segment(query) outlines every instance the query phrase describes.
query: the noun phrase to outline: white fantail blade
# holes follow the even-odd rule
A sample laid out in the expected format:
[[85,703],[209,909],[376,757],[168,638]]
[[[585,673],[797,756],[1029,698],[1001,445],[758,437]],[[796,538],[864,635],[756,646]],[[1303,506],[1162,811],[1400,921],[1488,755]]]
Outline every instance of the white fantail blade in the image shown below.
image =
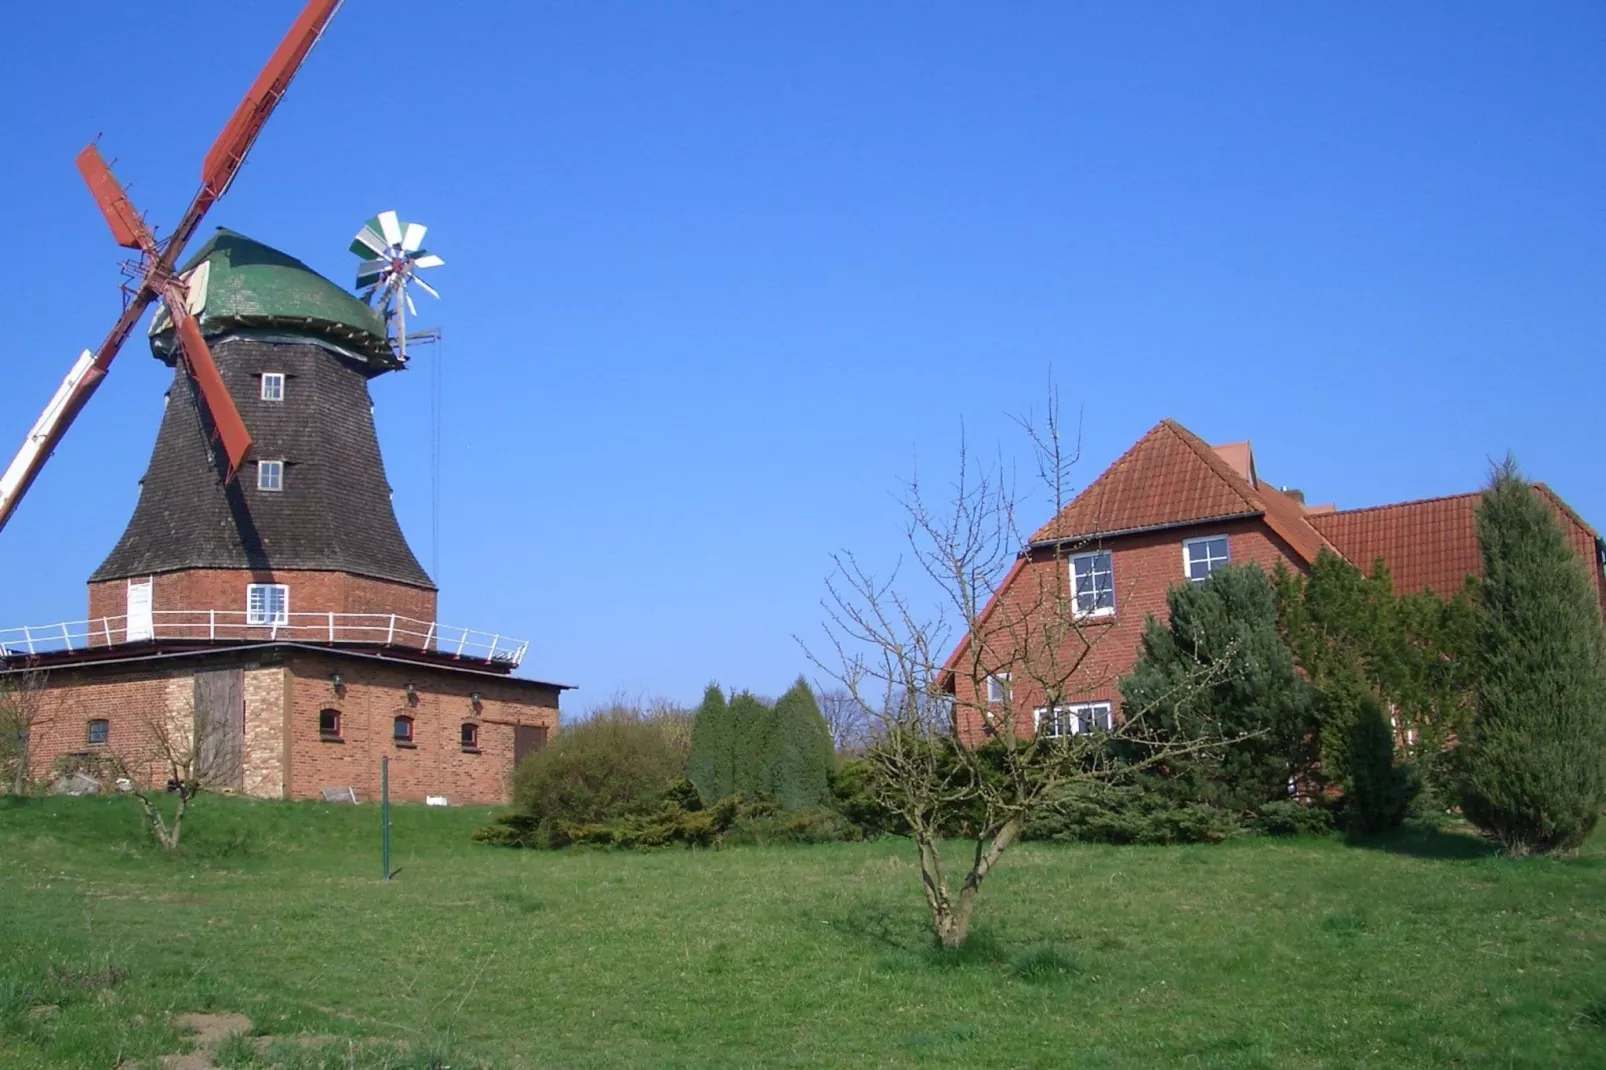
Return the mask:
[[428,227],[424,225],[415,223],[407,223],[405,229],[405,233],[401,245],[404,252],[416,252],[420,247]]
[[417,286],[433,297],[439,300],[440,295],[432,286],[413,275],[410,280],[413,284]]
[[419,268],[426,268],[438,266],[443,266],[445,262],[442,258],[432,253],[426,253],[412,261],[414,267]]
[[359,255],[364,255],[362,251],[364,249],[376,256],[384,256],[388,248],[381,236],[365,225],[356,235],[351,250]]
[[384,238],[387,244],[391,246],[398,246],[402,241],[403,233],[395,211],[380,212],[378,216]]
[[403,289],[403,296],[410,315],[417,317],[416,307],[410,295]]

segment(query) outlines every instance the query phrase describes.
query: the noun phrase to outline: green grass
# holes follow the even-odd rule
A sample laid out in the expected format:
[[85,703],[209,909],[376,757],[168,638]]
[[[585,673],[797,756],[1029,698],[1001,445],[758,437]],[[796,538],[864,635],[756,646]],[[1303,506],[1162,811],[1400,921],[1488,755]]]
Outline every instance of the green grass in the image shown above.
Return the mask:
[[376,809],[202,798],[184,858],[164,859],[141,839],[136,808],[121,798],[0,803],[0,1067],[149,1065],[186,1045],[169,1020],[180,1012],[240,1012],[278,1041],[266,1054],[242,1037],[218,1048],[220,1064],[238,1067],[537,1067],[906,1066],[1097,1067],[1606,1066],[1606,835],[1570,861],[1500,859],[1467,835],[1417,833],[1366,848],[1333,841],[1240,841],[1217,847],[1131,848],[1028,846],[1014,850],[988,884],[972,945],[952,956],[929,947],[912,855],[907,842],[642,854],[514,852],[469,843],[486,810],[399,808],[395,816],[396,880],[380,882]]

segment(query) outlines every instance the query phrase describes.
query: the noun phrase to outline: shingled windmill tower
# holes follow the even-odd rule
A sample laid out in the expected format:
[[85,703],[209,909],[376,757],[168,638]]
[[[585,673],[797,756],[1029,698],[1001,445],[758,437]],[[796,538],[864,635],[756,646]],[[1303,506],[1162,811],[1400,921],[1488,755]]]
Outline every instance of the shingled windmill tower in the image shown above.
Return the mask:
[[[560,685],[516,675],[529,645],[495,632],[444,626],[436,620],[436,590],[396,523],[375,431],[368,381],[405,365],[405,321],[393,303],[370,307],[291,256],[222,229],[181,265],[179,260],[206,213],[227,191],[266,121],[341,2],[309,0],[202,163],[202,186],[172,232],[158,239],[92,143],[76,162],[118,244],[129,251],[122,309],[99,348],[81,353],[0,477],[0,530],[5,525],[151,305],[158,304],[148,335],[153,353],[175,372],[134,513],[108,556],[89,578],[89,618],[0,630],[0,676],[22,681],[38,702],[38,730],[28,733],[28,774],[36,779],[64,768],[114,771],[151,782],[289,798],[374,796],[387,759],[391,793],[401,799],[500,802],[507,798],[511,770],[556,727]],[[418,247],[424,228],[397,229],[393,213],[381,214],[383,236],[361,250],[374,293],[404,298],[415,269],[440,263]]]
[[[164,414],[134,512],[121,538],[89,580],[89,617],[122,619],[128,640],[180,634],[223,638],[344,635],[359,627],[373,640],[424,642],[436,609],[436,589],[405,540],[395,516],[375,431],[368,381],[403,366],[376,311],[294,258],[233,232],[220,230],[185,267],[191,306],[254,445],[236,479],[226,479],[198,405],[192,402],[193,380],[178,366],[172,318],[159,312],[150,330],[153,354],[176,368]],[[392,615],[407,622],[397,633],[387,623]]]

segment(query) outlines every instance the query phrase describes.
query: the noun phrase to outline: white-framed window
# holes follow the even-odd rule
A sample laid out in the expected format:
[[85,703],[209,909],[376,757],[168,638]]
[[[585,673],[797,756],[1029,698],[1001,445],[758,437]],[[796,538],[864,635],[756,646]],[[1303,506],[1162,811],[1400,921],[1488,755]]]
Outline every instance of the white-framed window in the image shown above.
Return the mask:
[[988,677],[986,682],[987,702],[991,705],[1003,704],[1009,699],[1011,690],[1010,683],[1010,674],[1006,672],[993,674]]
[[1070,571],[1076,616],[1103,616],[1115,613],[1115,592],[1113,578],[1113,559],[1111,551],[1105,550],[1073,555],[1070,560]]
[[1110,731],[1113,725],[1112,703],[1105,701],[1061,705],[1052,709],[1040,708],[1033,712],[1037,733],[1052,737],[1065,737],[1097,731]]
[[266,372],[261,376],[261,399],[267,401],[283,401],[285,391],[285,374],[276,372]]
[[1228,537],[1223,535],[1186,539],[1183,544],[1184,568],[1186,578],[1194,582],[1202,582],[1214,571],[1227,565],[1230,559]]
[[258,462],[257,470],[258,478],[258,489],[265,491],[279,491],[283,490],[284,464],[283,460],[264,460]]
[[268,626],[285,625],[289,624],[288,586],[284,584],[249,584],[247,588],[247,624],[254,626]]

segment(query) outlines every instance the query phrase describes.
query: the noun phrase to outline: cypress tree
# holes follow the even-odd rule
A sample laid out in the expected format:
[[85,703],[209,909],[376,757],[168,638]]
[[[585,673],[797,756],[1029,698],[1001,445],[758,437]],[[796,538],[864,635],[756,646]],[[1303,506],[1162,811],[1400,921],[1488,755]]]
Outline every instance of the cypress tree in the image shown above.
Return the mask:
[[733,778],[734,724],[732,712],[717,684],[710,683],[695,715],[687,761],[687,776],[697,788],[704,803],[711,803],[732,794],[734,790]]
[[1509,459],[1494,472],[1478,513],[1478,536],[1485,569],[1475,631],[1475,711],[1470,738],[1464,741],[1462,802],[1465,815],[1515,854],[1575,849],[1593,829],[1606,799],[1606,647],[1598,595],[1582,561],[1570,547],[1557,520]]
[[771,786],[766,768],[766,757],[774,730],[774,711],[751,693],[744,691],[733,697],[730,706],[734,727],[732,793],[748,798],[771,794]]
[[774,723],[766,759],[766,772],[770,792],[784,810],[801,810],[823,805],[828,796],[835,755],[830,733],[809,685],[802,677],[779,699],[774,708]]

